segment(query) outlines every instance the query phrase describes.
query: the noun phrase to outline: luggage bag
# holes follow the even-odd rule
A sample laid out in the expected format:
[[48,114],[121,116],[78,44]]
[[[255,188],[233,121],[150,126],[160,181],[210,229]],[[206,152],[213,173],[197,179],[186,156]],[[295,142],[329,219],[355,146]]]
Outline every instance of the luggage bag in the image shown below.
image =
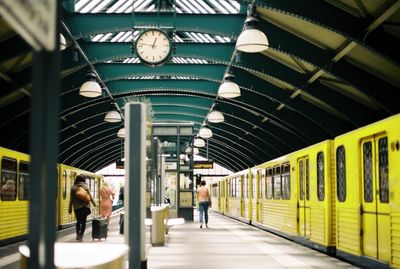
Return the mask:
[[107,221],[106,219],[93,219],[92,222],[92,240],[97,239],[101,240],[101,238],[107,239],[107,232],[108,228]]

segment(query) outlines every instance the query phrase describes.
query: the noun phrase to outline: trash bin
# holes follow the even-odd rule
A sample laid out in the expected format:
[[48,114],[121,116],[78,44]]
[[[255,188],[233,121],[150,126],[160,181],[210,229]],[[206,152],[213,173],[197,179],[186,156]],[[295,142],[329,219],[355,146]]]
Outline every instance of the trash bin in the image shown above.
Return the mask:
[[164,208],[158,206],[155,206],[151,207],[152,222],[151,231],[151,244],[154,246],[163,246],[165,243],[165,237],[164,216]]

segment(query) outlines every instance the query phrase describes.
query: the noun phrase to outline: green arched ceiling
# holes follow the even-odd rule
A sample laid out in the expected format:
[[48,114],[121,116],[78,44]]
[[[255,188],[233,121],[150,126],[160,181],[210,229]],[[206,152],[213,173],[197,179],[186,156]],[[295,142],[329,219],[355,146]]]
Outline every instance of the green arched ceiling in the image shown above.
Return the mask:
[[[235,51],[236,40],[243,27],[249,1],[218,1],[222,7],[231,6],[225,12],[212,1],[196,0],[201,8],[196,14],[188,2],[176,1],[176,13],[160,11],[155,6],[159,1],[130,1],[136,4],[134,12],[127,8],[119,13],[115,12],[117,0],[97,1],[98,9],[92,0],[63,1],[62,32],[67,39],[68,47],[62,52],[62,71],[60,75],[62,82],[59,141],[59,161],[89,170],[96,171],[121,158],[121,141],[116,135],[121,125],[103,122],[104,116],[114,101],[121,110],[129,100],[145,100],[152,104],[153,122],[193,122],[197,133],[215,101],[225,116],[225,123],[209,124],[214,136],[208,140],[208,149],[199,149],[202,156],[206,155],[232,171],[240,170],[335,136],[400,112],[396,97],[400,88],[399,41],[400,1],[390,0],[362,1],[332,0],[312,0],[302,1],[262,0],[256,1],[256,15],[260,21],[259,26],[269,39],[270,48],[260,53],[239,53]],[[28,153],[32,56],[31,48],[0,17],[0,89],[1,129],[3,138],[0,145]],[[173,34],[175,50],[167,63],[158,67],[151,67],[141,64],[132,50],[132,41],[140,30],[158,25]],[[91,99],[78,95],[80,85],[85,81],[87,72],[93,68],[110,94]],[[235,75],[235,81],[241,88],[241,96],[234,99],[217,99],[217,91],[227,69]],[[161,0],[165,4],[173,1]]]

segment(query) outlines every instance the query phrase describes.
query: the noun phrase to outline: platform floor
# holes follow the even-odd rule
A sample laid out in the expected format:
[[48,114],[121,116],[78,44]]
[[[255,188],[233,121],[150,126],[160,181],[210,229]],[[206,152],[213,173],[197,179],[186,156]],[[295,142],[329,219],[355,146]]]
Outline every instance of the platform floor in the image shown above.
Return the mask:
[[[247,268],[258,269],[272,268],[276,269],[287,268],[303,269],[308,268],[358,268],[352,265],[267,232],[224,216],[210,212],[209,228],[200,229],[196,216],[194,222],[189,222],[171,228],[168,235],[164,246],[152,247],[150,243],[150,236],[149,229],[147,229],[147,245],[148,269],[178,269],[182,268],[199,269],[243,269]],[[0,268],[9,269],[19,268],[18,264],[19,254],[9,249],[16,246],[0,247]],[[124,239],[119,233],[118,221],[119,217],[115,215],[110,224],[110,229],[106,243],[122,243]],[[80,243],[75,240],[74,229],[68,229],[58,233],[58,241]],[[83,242],[92,242],[94,246],[105,242],[105,240],[93,242],[91,237],[91,225],[88,223]]]

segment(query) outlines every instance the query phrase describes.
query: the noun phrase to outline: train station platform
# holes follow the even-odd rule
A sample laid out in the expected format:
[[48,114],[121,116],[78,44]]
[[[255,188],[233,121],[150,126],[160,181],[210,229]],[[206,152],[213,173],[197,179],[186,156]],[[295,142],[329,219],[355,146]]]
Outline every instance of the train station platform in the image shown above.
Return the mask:
[[[154,269],[188,268],[195,269],[241,269],[246,268],[259,269],[272,268],[276,269],[283,268],[336,268],[358,268],[350,264],[267,232],[260,229],[224,216],[210,212],[209,228],[200,228],[196,216],[195,221],[172,227],[166,237],[165,246],[150,246],[150,232],[149,228],[146,235],[147,245],[148,269]],[[91,226],[89,222],[82,242],[87,243],[93,242],[93,246],[106,243],[123,243],[124,238],[119,233],[118,216],[114,216],[111,220],[107,240],[93,241],[91,235]],[[19,255],[17,251],[17,246],[27,242],[20,243],[0,248],[0,268],[9,269],[19,268]],[[58,232],[58,241],[81,243],[75,240],[74,227]]]

